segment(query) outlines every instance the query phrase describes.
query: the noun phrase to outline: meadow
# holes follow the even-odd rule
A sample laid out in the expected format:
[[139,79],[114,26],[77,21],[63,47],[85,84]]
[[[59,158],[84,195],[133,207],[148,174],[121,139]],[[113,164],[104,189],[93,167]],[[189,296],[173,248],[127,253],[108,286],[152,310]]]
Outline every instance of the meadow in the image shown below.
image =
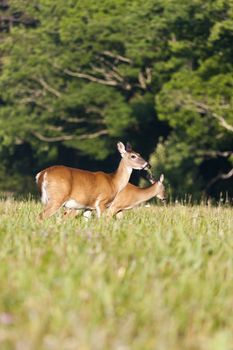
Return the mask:
[[61,213],[42,223],[37,222],[37,216],[41,209],[41,204],[33,200],[16,201],[10,199],[0,201],[0,350],[155,350],[233,350],[233,257],[232,253],[233,213],[230,207],[195,206],[178,204],[137,208],[126,213],[123,219],[118,220],[102,218],[98,220],[94,218],[87,222],[82,217],[70,218],[64,221]]

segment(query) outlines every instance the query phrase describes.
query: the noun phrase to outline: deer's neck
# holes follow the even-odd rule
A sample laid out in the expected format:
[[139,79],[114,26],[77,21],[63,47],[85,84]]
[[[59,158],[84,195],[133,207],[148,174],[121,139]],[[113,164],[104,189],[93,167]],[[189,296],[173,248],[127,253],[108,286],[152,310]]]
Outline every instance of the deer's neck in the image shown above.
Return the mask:
[[118,193],[126,186],[129,181],[132,172],[132,168],[126,165],[126,163],[123,158],[121,160],[117,169],[112,175],[113,182],[117,193]]
[[146,188],[140,188],[138,192],[140,199],[144,201],[148,200],[152,198],[158,194],[158,187],[157,182],[152,185]]

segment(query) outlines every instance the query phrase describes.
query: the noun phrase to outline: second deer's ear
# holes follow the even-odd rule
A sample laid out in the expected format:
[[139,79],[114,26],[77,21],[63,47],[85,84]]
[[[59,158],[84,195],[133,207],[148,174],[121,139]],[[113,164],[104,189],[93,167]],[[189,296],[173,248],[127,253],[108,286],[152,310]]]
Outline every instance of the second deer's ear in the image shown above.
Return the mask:
[[118,142],[117,145],[118,150],[122,156],[123,155],[127,152],[126,151],[124,144],[122,142]]
[[128,142],[127,141],[126,148],[127,153],[128,152],[132,152],[132,147],[130,143]]
[[161,173],[159,181],[162,183],[164,180],[164,175],[162,174]]

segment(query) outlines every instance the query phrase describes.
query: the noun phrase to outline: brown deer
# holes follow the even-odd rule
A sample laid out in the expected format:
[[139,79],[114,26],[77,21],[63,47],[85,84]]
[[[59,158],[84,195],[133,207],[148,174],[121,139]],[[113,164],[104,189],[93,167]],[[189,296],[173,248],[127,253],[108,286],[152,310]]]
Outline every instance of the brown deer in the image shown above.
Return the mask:
[[[108,209],[108,215],[111,217],[115,215],[118,219],[122,216],[122,212],[125,210],[131,209],[140,204],[154,197],[156,197],[165,202],[165,188],[163,184],[164,178],[164,174],[161,175],[159,180],[157,181],[149,174],[147,177],[149,181],[150,181],[152,185],[146,188],[141,188],[129,183],[126,186],[122,191],[118,193]],[[84,215],[85,219],[89,219],[92,215],[91,210],[86,210],[83,215]],[[77,215],[77,210],[70,210],[70,212],[66,212],[65,214],[73,217]]]
[[112,202],[117,194],[126,186],[128,182],[133,169],[141,170],[150,168],[149,163],[142,158],[141,155],[133,151],[131,146],[128,142],[125,149],[123,142],[118,142],[117,146],[122,158],[116,171],[109,174],[100,171],[95,172],[62,166],[54,166],[44,169],[36,175],[36,181],[40,190],[42,203],[45,204],[45,209],[40,214],[40,219],[45,219],[56,213],[59,208],[63,207],[70,209],[96,209],[98,218]]
[[150,174],[148,178],[152,185],[146,188],[141,188],[129,183],[127,185],[122,191],[118,193],[113,202],[111,203],[108,214],[111,216],[117,215],[118,214],[125,210],[131,209],[136,206],[154,197],[156,197],[165,202],[165,188],[163,184],[164,179],[164,175],[162,174],[157,182]]

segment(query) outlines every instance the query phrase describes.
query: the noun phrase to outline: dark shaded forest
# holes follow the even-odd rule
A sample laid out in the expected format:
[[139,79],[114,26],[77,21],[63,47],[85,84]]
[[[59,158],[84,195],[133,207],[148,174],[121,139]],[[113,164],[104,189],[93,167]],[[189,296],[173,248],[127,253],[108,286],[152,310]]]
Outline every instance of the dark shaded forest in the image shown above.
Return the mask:
[[[182,198],[190,194],[194,200],[206,197],[232,199],[233,193],[233,2],[223,0],[191,1],[155,0],[104,0],[100,2],[89,0],[82,1],[76,0],[0,0],[0,190],[18,193],[35,192],[34,175],[43,168],[56,163],[93,170],[101,169],[109,172],[116,168],[119,158],[116,148],[116,141],[130,141],[135,149],[151,162],[154,176],[158,177],[163,171],[169,191],[173,198]],[[136,171],[132,181],[138,183],[141,175]]]

